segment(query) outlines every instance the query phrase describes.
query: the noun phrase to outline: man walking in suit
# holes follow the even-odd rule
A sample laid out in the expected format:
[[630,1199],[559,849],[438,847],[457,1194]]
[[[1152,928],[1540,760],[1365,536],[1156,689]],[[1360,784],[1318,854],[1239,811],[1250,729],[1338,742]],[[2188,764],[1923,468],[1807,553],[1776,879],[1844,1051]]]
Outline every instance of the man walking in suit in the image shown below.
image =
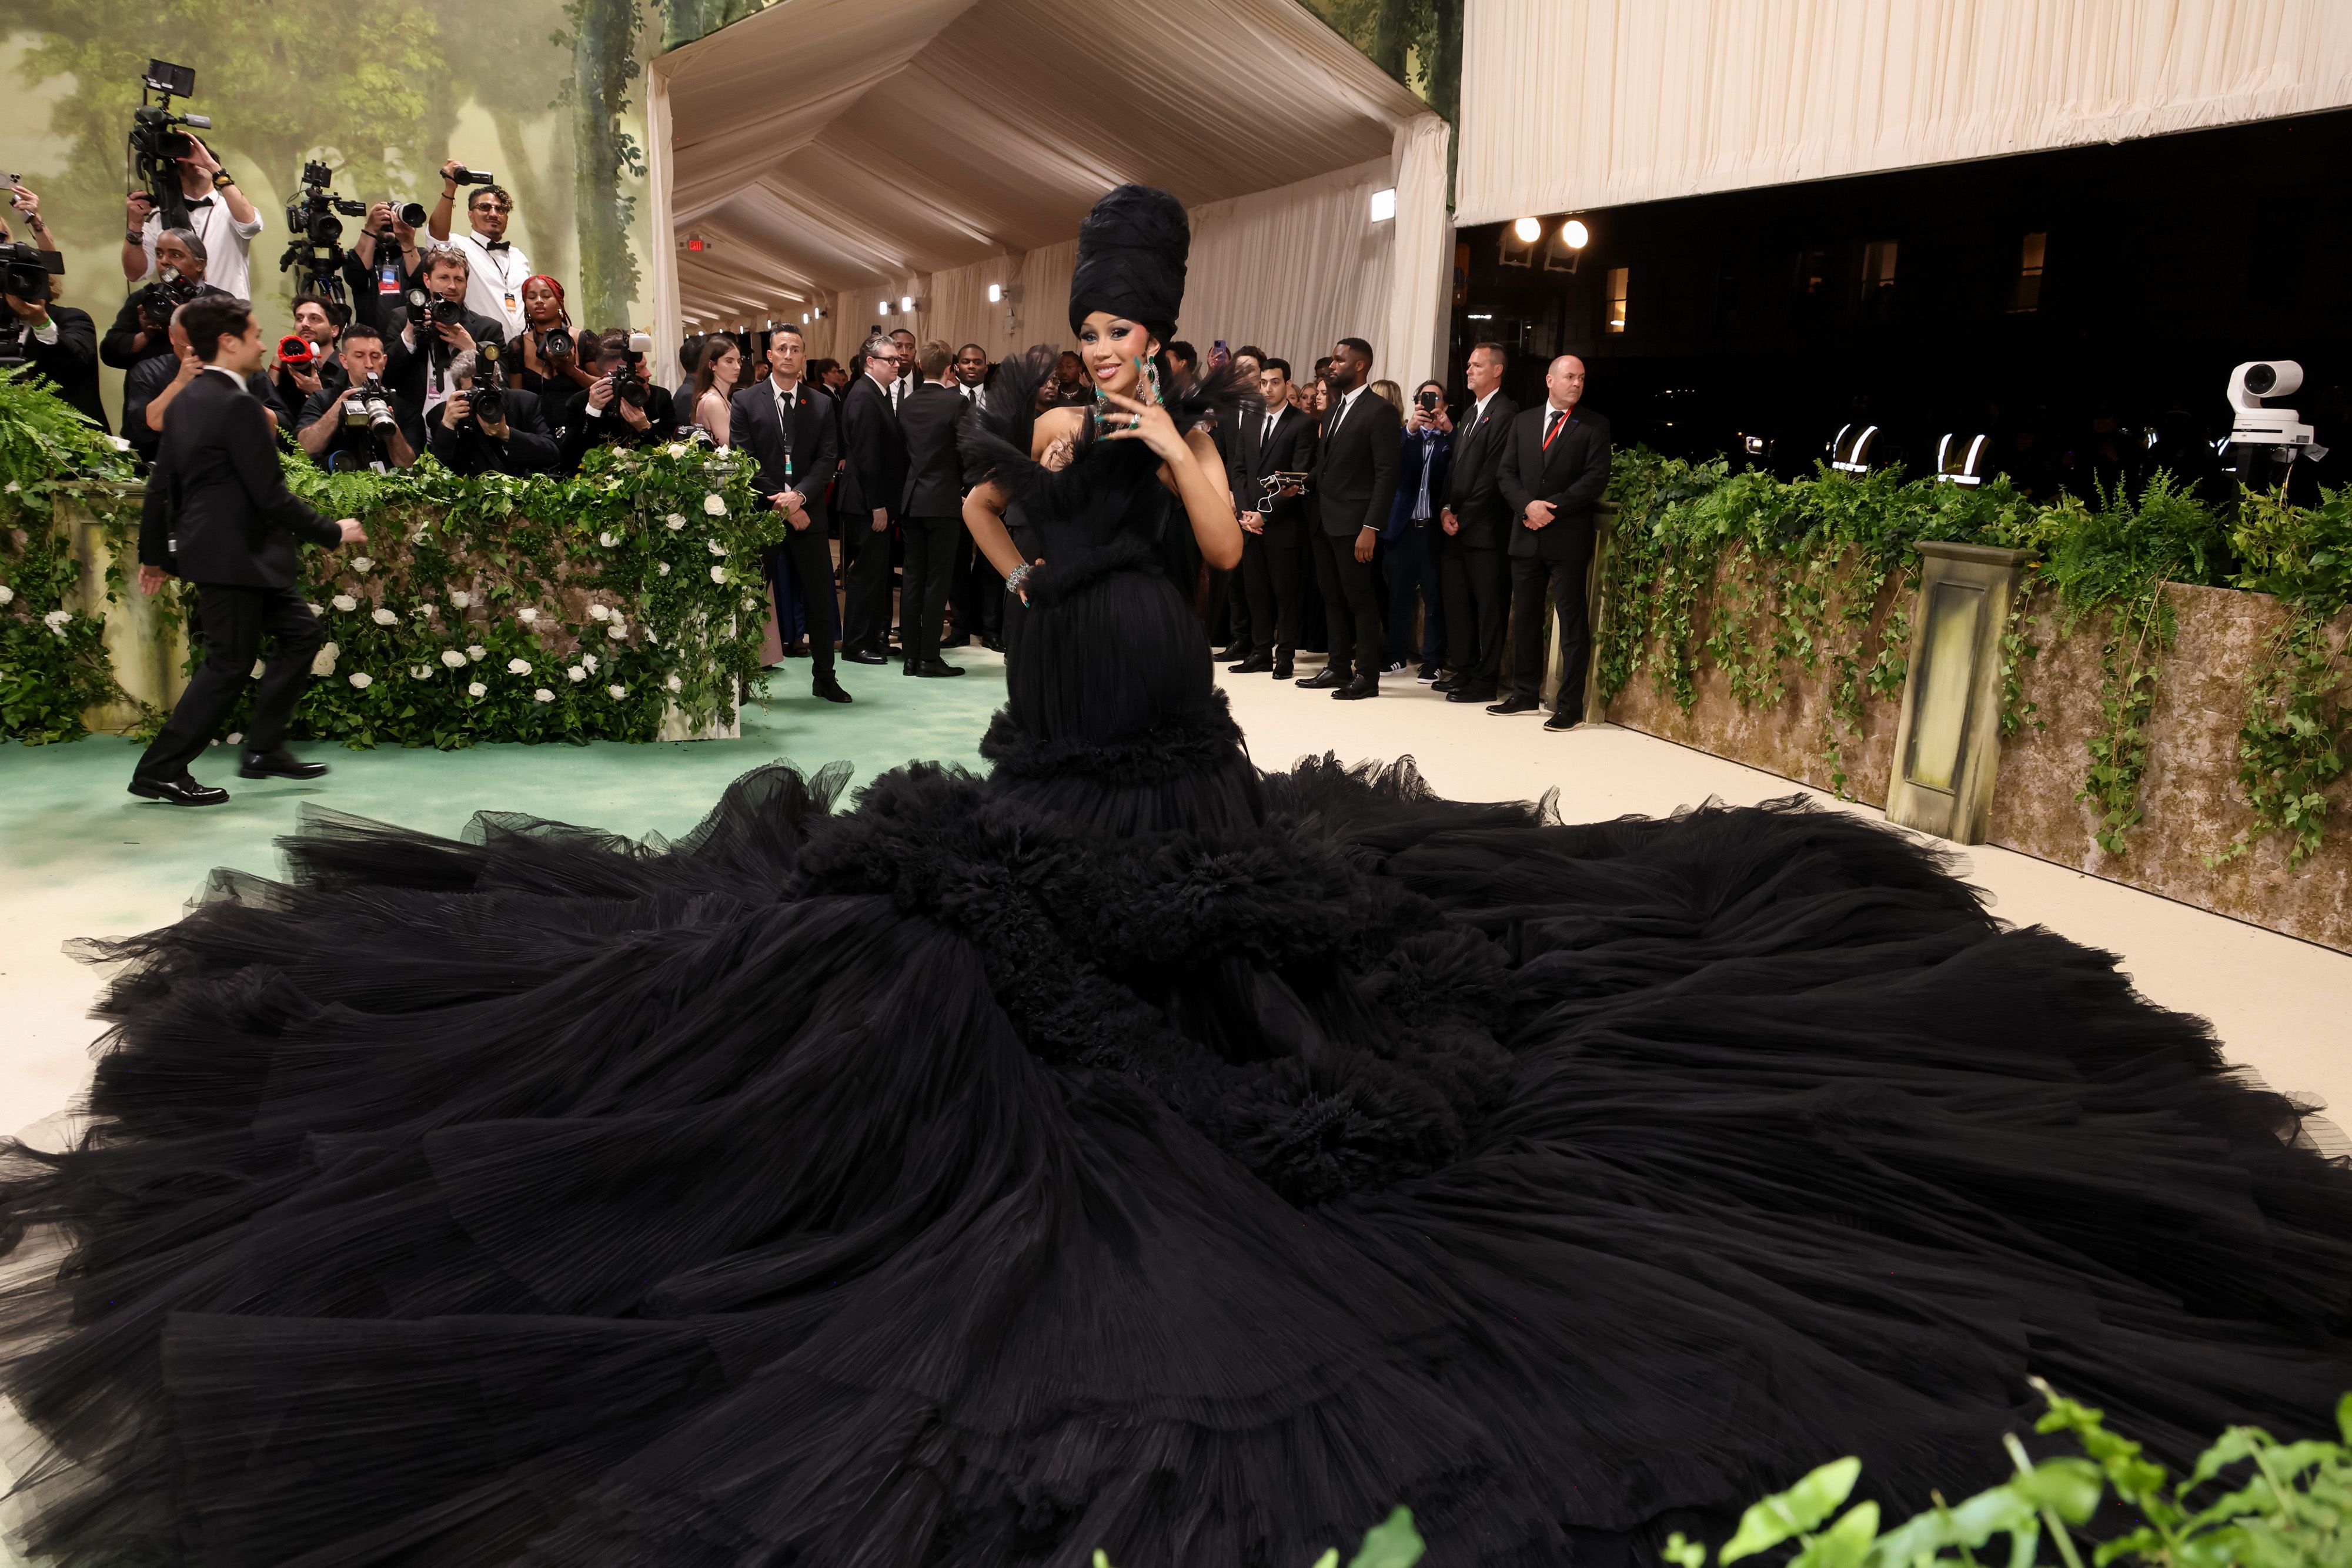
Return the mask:
[[1593,508],[1603,494],[1612,461],[1607,419],[1579,406],[1586,378],[1585,365],[1577,356],[1562,355],[1551,361],[1546,377],[1547,403],[1519,414],[1512,424],[1496,480],[1512,518],[1508,545],[1512,587],[1512,694],[1486,709],[1492,714],[1514,714],[1537,709],[1542,670],[1542,610],[1547,586],[1554,601],[1563,656],[1561,680],[1548,729],[1567,730],[1580,722],[1591,637],[1585,589],[1594,546]]
[[1381,622],[1372,566],[1381,528],[1388,519],[1395,496],[1402,436],[1401,411],[1366,387],[1373,350],[1364,340],[1350,337],[1337,344],[1326,377],[1332,399],[1310,481],[1319,499],[1320,537],[1316,542],[1316,570],[1326,609],[1330,643],[1329,662],[1323,673],[1297,684],[1313,689],[1329,689],[1341,701],[1377,696],[1383,657]]
[[907,455],[902,430],[891,405],[890,388],[898,377],[898,353],[890,337],[877,332],[866,340],[861,373],[853,380],[843,411],[842,528],[847,585],[842,657],[857,664],[886,664],[890,622],[891,557],[890,534],[895,509],[901,505],[907,475]]
[[1448,645],[1445,660],[1454,674],[1437,684],[1453,702],[1488,703],[1496,700],[1507,619],[1508,545],[1513,518],[1497,485],[1501,463],[1517,405],[1498,391],[1507,362],[1506,350],[1499,343],[1481,342],[1470,350],[1465,375],[1474,404],[1456,427],[1441,526],[1447,541],[1440,560]]
[[130,793],[182,806],[216,805],[230,799],[226,790],[196,782],[188,771],[240,696],[265,636],[275,640],[243,742],[240,777],[313,779],[328,772],[326,764],[300,762],[283,748],[285,732],[324,635],[296,588],[298,540],[330,549],[365,538],[355,518],[329,522],[286,489],[269,423],[246,382],[265,362],[259,326],[245,300],[206,297],[185,305],[178,317],[203,370],[170,406],[140,531],[140,586],[150,595],[159,591],[167,570],[195,585],[205,657],[173,713],[134,768]]
[[1290,366],[1286,360],[1267,358],[1257,377],[1264,413],[1242,416],[1231,485],[1244,531],[1243,583],[1253,644],[1245,660],[1234,667],[1234,674],[1270,673],[1276,680],[1291,679],[1298,632],[1301,551],[1318,542],[1307,539],[1303,499],[1296,487],[1268,497],[1265,482],[1275,474],[1307,475],[1316,461],[1315,421],[1290,402]]
[[961,519],[962,486],[956,432],[968,402],[946,380],[954,354],[949,344],[937,340],[921,344],[917,360],[922,381],[901,404],[899,418],[907,452],[907,473],[900,505],[901,528],[905,545],[905,575],[901,596],[902,672],[910,676],[939,677],[961,675],[964,671],[941,660],[940,647],[957,546],[967,538]]
[[730,397],[730,433],[734,445],[751,452],[760,466],[754,483],[778,517],[782,537],[761,550],[772,584],[790,579],[804,612],[813,668],[813,695],[845,705],[853,699],[835,678],[834,572],[825,518],[825,492],[841,463],[830,398],[803,382],[806,349],[799,329],[786,324],[772,330],[766,356],[771,372],[765,380],[738,391]]
[[[976,635],[983,648],[1002,649],[1003,580],[967,533],[961,536],[954,550],[955,567],[950,593],[954,614],[955,633],[942,643],[943,647],[966,646]],[[982,409],[990,364],[985,348],[976,343],[966,343],[958,350],[953,367],[952,391],[973,410]]]

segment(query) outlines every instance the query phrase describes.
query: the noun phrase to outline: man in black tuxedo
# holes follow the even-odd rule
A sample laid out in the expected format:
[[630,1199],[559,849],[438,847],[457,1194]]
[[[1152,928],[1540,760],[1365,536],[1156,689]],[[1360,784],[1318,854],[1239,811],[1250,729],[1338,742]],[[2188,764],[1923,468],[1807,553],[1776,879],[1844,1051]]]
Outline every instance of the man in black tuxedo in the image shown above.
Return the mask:
[[1585,590],[1594,547],[1593,508],[1603,494],[1612,462],[1607,419],[1579,405],[1587,378],[1583,362],[1574,355],[1561,355],[1552,361],[1546,376],[1547,402],[1517,415],[1510,428],[1496,480],[1511,517],[1508,548],[1512,586],[1512,693],[1486,711],[1510,715],[1537,709],[1542,672],[1543,601],[1548,587],[1558,615],[1563,669],[1553,713],[1544,727],[1562,731],[1580,722],[1591,637]]
[[1270,673],[1275,679],[1291,679],[1298,633],[1301,554],[1320,542],[1308,539],[1303,498],[1296,488],[1268,497],[1265,483],[1274,474],[1309,474],[1316,459],[1315,420],[1290,403],[1290,367],[1286,360],[1266,358],[1257,376],[1264,412],[1244,414],[1235,435],[1235,457],[1229,479],[1244,532],[1244,553],[1241,570],[1252,643],[1247,657],[1234,667],[1234,674]]
[[[634,364],[628,331],[617,330],[603,335],[585,333],[579,340],[580,361],[594,378],[577,398],[565,402],[559,465],[562,472],[575,472],[588,450],[598,445],[646,446],[677,439],[677,419],[670,390],[646,382],[642,362]],[[625,369],[633,371],[635,385],[642,389],[642,402],[621,394],[619,376]]]
[[891,403],[890,388],[898,377],[898,350],[889,336],[877,332],[866,340],[862,371],[853,381],[843,409],[843,474],[840,502],[847,583],[842,656],[865,665],[887,664],[890,615],[890,528],[904,497],[908,465],[905,439]]
[[889,337],[897,355],[898,374],[889,390],[893,413],[901,413],[921,382],[918,367],[919,354],[917,342],[911,330],[904,328],[890,331]]
[[[295,419],[297,444],[328,470],[377,467],[405,467],[413,465],[427,443],[424,421],[413,403],[384,385],[385,348],[376,328],[355,320],[341,333],[340,356],[345,373],[340,388],[311,392]],[[375,393],[371,389],[382,389],[383,409],[367,416]]]
[[730,434],[736,447],[751,452],[760,466],[754,482],[781,523],[781,538],[762,549],[772,584],[791,579],[804,612],[813,669],[813,695],[838,704],[853,700],[836,681],[835,581],[825,512],[827,489],[840,466],[835,413],[826,393],[804,383],[805,342],[797,327],[782,326],[772,331],[766,355],[772,372],[765,380],[733,392],[730,404]]
[[519,476],[553,472],[560,459],[557,443],[544,418],[539,395],[511,385],[500,387],[496,412],[478,404],[472,393],[480,366],[477,350],[465,350],[454,358],[449,368],[452,389],[431,423],[427,444],[434,456],[454,473],[467,476],[493,471]]
[[331,549],[366,537],[355,518],[330,523],[286,489],[268,422],[245,382],[265,361],[259,329],[246,301],[205,298],[185,307],[178,319],[205,369],[170,406],[157,470],[149,486],[140,536],[140,586],[152,595],[167,570],[195,585],[205,657],[171,716],[137,764],[129,789],[135,795],[188,807],[226,802],[227,791],[196,782],[188,772],[241,694],[265,636],[275,640],[243,741],[241,777],[312,779],[327,773],[326,764],[299,762],[283,748],[284,733],[324,635],[295,584],[298,540]]
[[42,287],[21,295],[10,289],[0,295],[6,315],[0,327],[13,324],[22,330],[21,349],[28,368],[55,382],[60,398],[105,430],[110,430],[100,396],[99,378],[99,338],[94,319],[87,312],[54,302],[49,277],[45,271],[40,279]]
[[[942,644],[943,648],[967,646],[976,635],[983,648],[1001,650],[1003,599],[1003,580],[966,531],[955,548],[955,569],[950,590],[955,632]],[[984,406],[985,386],[991,367],[986,350],[975,342],[960,347],[953,366],[953,391],[976,412]]]
[[1437,684],[1454,702],[1487,703],[1496,700],[1507,620],[1508,545],[1512,520],[1498,485],[1502,458],[1517,405],[1498,390],[1507,361],[1507,350],[1498,343],[1482,342],[1471,349],[1465,374],[1473,403],[1455,426],[1444,507],[1440,520],[1446,539],[1441,567],[1451,675]]
[[465,308],[470,267],[464,251],[444,244],[426,253],[422,286],[436,301],[457,305],[458,320],[420,324],[415,306],[384,326],[387,358],[383,381],[430,423],[454,384],[447,369],[457,354],[486,343],[504,344],[503,323]]
[[1372,562],[1395,496],[1402,442],[1402,413],[1365,384],[1374,355],[1366,340],[1350,337],[1337,344],[1326,378],[1331,399],[1310,481],[1319,500],[1320,537],[1316,542],[1316,570],[1326,609],[1330,651],[1326,670],[1298,685],[1312,689],[1329,689],[1337,699],[1354,700],[1377,695],[1384,658],[1382,630]]
[[929,677],[956,676],[965,672],[940,658],[940,646],[957,547],[968,538],[961,519],[962,484],[956,434],[968,402],[946,380],[954,352],[944,340],[924,342],[919,351],[919,383],[900,406],[899,422],[905,444],[908,468],[899,507],[906,558],[900,616],[904,674]]

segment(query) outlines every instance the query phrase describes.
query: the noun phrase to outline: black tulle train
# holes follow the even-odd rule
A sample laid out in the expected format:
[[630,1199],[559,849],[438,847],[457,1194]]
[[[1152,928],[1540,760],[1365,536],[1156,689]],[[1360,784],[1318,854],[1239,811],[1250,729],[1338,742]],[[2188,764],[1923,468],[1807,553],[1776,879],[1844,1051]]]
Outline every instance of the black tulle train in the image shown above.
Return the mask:
[[2352,1183],[2295,1140],[2294,1108],[2224,1076],[2202,1027],[2136,1000],[2107,959],[2042,931],[2000,931],[1923,851],[1855,821],[1790,805],[1581,826],[1431,798],[1406,769],[1352,773],[1325,761],[1262,780],[1265,821],[1245,833],[1127,835],[1075,823],[985,779],[919,766],[877,779],[854,813],[831,810],[842,776],[761,769],[671,847],[489,815],[459,844],[320,813],[292,841],[286,883],[222,873],[185,921],[124,944],[84,1147],[13,1156],[14,1216],[71,1238],[64,1290],[19,1289],[12,1330],[10,1391],[58,1447],[30,1485],[32,1543],[87,1563],[1050,1564],[1295,1564],[1405,1500],[1447,1563],[1610,1562],[1669,1522],[1727,1509],[1845,1451],[1895,1500],[1981,1480],[2039,1372],[2178,1452],[2232,1418],[2315,1429],[2342,1383]]

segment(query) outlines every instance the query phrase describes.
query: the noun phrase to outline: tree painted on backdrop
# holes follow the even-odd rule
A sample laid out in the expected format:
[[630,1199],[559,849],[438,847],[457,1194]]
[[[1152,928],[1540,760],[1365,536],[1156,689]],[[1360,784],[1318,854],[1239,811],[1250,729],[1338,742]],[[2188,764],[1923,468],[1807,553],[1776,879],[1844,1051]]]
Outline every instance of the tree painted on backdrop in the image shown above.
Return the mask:
[[615,326],[627,320],[640,277],[628,241],[628,227],[637,203],[623,191],[623,180],[645,178],[643,150],[622,124],[631,83],[643,72],[636,52],[645,16],[638,0],[572,0],[563,10],[571,30],[554,35],[553,44],[571,51],[574,71],[558,99],[570,109],[574,136],[574,198],[580,249],[579,319],[591,327]]

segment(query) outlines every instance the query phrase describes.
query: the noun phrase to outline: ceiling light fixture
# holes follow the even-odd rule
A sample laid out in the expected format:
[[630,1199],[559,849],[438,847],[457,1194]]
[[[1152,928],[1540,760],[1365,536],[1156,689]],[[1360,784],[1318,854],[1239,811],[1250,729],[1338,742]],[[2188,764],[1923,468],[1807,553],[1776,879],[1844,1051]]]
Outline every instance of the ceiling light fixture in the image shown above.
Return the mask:
[[1532,245],[1541,236],[1542,225],[1538,219],[1532,217],[1521,217],[1514,223],[1514,235],[1523,243]]

